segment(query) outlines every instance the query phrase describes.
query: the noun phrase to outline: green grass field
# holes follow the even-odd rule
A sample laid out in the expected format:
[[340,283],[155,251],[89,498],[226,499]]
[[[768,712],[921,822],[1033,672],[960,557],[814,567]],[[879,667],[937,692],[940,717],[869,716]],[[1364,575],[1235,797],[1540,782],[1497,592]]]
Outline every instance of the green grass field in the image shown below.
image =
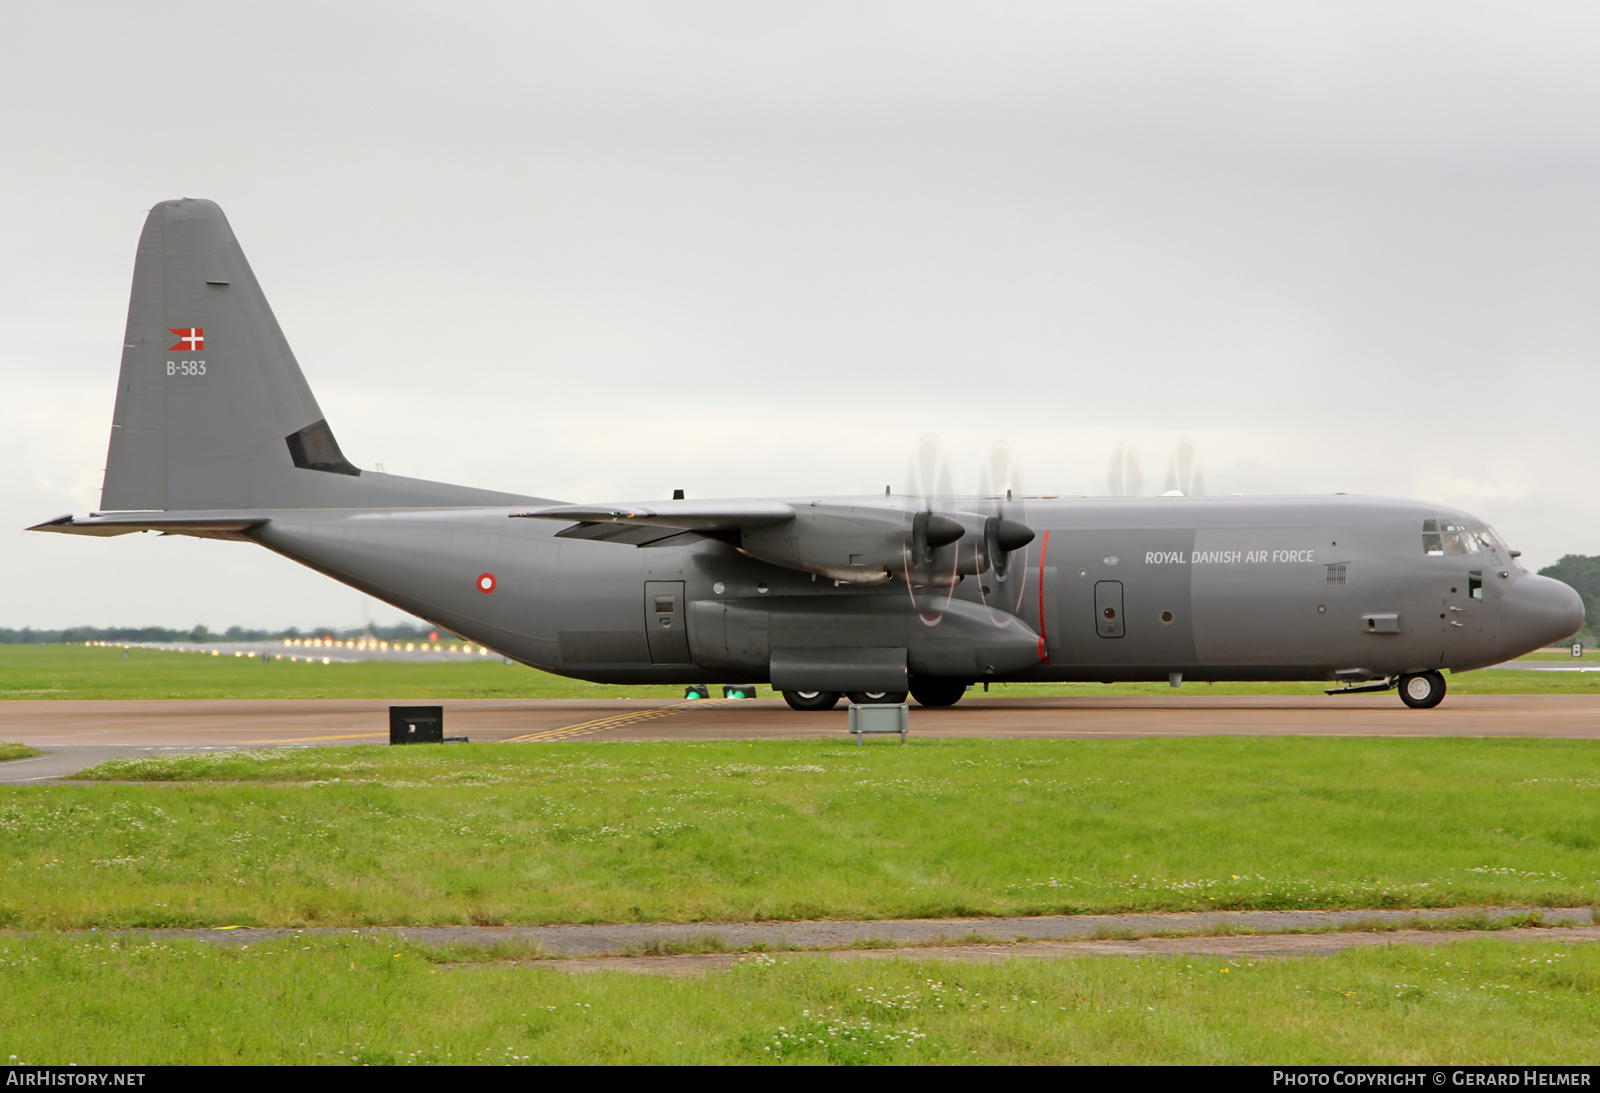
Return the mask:
[[684,697],[682,687],[615,687],[572,680],[490,658],[407,663],[373,661],[327,664],[240,657],[112,647],[63,645],[0,645],[0,699],[397,699]]
[[1600,834],[1592,823],[1600,784],[1600,743],[1582,740],[1209,737],[1112,741],[923,740],[858,748],[843,741],[503,744],[282,750],[116,761],[79,776],[102,783],[0,789],[0,924],[26,927],[671,921],[952,916],[1197,909],[1429,907],[1532,903],[1580,907],[1600,902]]
[[814,957],[752,955],[726,970],[686,979],[607,972],[575,975],[548,968],[489,963],[447,965],[419,946],[359,937],[287,939],[242,949],[127,938],[49,935],[0,939],[0,1048],[14,1065],[309,1064],[1040,1064],[1592,1064],[1600,1022],[1600,947],[1485,940],[1425,949],[1405,947],[1352,950],[1329,958],[1249,962],[1208,958],[1014,960],[990,966],[932,960],[831,961]]
[[[447,662],[322,664],[249,658],[112,647],[61,645],[0,645],[0,699],[236,699],[359,698],[398,700],[493,698],[682,698],[681,686],[611,686],[568,679],[492,658]],[[1167,696],[1263,694],[1319,695],[1330,683],[1190,683],[1175,691],[1165,683],[1121,684],[1024,684],[995,686],[995,696]],[[1448,677],[1451,691],[1466,694],[1600,694],[1600,658],[1594,658],[1595,672],[1480,671]],[[1540,652],[1534,659],[1571,659],[1568,653]]]
[[[1600,904],[1594,795],[1600,791],[1600,743],[1580,740],[1217,738],[1077,742],[922,740],[857,748],[842,741],[510,744],[283,750],[120,761],[83,774],[80,785],[0,787],[0,925],[47,931],[0,936],[0,1052],[20,1064],[357,1063],[1172,1063],[1587,1064],[1600,1024],[1600,946],[1479,941],[1439,948],[1367,948],[1323,959],[1246,962],[1207,958],[1014,960],[995,965],[752,954],[731,969],[689,979],[516,966],[494,951],[474,956],[364,937],[296,938],[239,948],[81,933],[82,927],[793,919],[1209,909]],[[0,693],[18,697],[534,697],[679,694],[675,688],[597,688],[495,663],[299,665],[111,649],[0,647]],[[1453,680],[1583,693],[1590,676],[1482,673]],[[1173,693],[1169,688],[1088,686],[1041,693]]]

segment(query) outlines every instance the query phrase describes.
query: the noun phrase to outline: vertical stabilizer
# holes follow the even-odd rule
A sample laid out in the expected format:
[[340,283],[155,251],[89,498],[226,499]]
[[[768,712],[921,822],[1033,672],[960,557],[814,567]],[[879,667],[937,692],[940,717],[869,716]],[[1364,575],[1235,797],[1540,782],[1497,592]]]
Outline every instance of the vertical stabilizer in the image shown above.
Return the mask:
[[184,199],[159,203],[149,213],[138,248],[101,507],[104,511],[315,506],[323,475],[357,476],[361,473],[344,458],[221,209],[211,201]]

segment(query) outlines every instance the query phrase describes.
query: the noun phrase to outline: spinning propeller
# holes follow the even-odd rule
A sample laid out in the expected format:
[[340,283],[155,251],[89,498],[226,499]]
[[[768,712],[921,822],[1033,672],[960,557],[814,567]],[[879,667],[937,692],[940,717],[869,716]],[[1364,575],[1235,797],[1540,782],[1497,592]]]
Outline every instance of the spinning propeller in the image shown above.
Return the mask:
[[1143,488],[1143,471],[1136,451],[1130,443],[1122,442],[1114,451],[1108,470],[1108,495],[1116,497],[1132,497],[1141,495]]
[[[961,521],[943,511],[952,507],[951,473],[940,438],[934,434],[925,434],[907,467],[905,493],[911,514],[909,533],[902,547],[903,563],[902,573],[912,602],[925,625],[937,625],[960,579],[961,547],[956,545],[966,536],[967,529]],[[921,588],[943,588],[943,593],[918,593]]]
[[1169,462],[1166,479],[1166,495],[1203,496],[1205,491],[1203,472],[1193,440],[1187,437],[1181,437]]
[[906,493],[911,515],[909,534],[903,547],[904,575],[913,600],[925,622],[932,625],[953,593],[918,595],[918,589],[938,588],[951,589],[965,576],[980,575],[979,589],[983,602],[1012,613],[1021,606],[1026,556],[1018,556],[1036,536],[1028,524],[1016,460],[1008,444],[996,443],[980,470],[978,496],[957,498],[952,491],[949,465],[937,436],[924,436],[908,467]]
[[1026,576],[1026,556],[1013,557],[1035,539],[1035,533],[1026,521],[1026,504],[1018,465],[1010,445],[1001,441],[994,444],[980,471],[978,487],[980,508],[987,513],[983,526],[983,553],[987,571],[980,585],[984,601],[1013,613],[1020,607]]
[[[1163,496],[1204,496],[1205,490],[1203,470],[1194,441],[1188,437],[1181,437],[1168,461]],[[1107,492],[1112,497],[1134,497],[1144,495],[1144,474],[1137,452],[1131,443],[1123,442],[1115,449],[1108,470]]]

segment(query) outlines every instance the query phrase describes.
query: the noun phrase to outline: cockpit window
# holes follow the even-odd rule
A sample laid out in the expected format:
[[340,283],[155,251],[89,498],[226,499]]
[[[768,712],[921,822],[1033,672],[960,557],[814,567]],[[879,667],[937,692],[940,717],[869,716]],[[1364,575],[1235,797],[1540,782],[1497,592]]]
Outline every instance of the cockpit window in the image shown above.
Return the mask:
[[1423,521],[1422,546],[1425,555],[1465,555],[1495,552],[1500,549],[1494,533],[1487,527],[1469,527],[1455,520],[1443,519],[1428,519]]

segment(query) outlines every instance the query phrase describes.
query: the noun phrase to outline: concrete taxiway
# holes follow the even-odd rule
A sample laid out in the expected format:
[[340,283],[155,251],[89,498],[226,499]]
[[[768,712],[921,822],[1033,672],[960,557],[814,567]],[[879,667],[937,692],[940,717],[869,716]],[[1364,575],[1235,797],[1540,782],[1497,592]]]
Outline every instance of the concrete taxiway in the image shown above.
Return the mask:
[[1176,938],[1157,937],[1114,940],[1019,942],[1006,944],[818,950],[774,956],[729,953],[525,960],[517,962],[522,967],[548,968],[573,974],[610,971],[680,977],[701,975],[751,959],[876,960],[930,960],[990,964],[1022,959],[1053,959],[1098,957],[1199,956],[1249,960],[1291,957],[1307,958],[1332,955],[1352,948],[1403,945],[1429,947],[1491,936],[1499,940],[1526,943],[1592,944],[1600,939],[1600,927],[1575,927],[1567,929],[1503,929],[1488,935],[1481,931],[1442,931],[1342,932],[1338,933]]
[[[1600,695],[1456,695],[1434,710],[1409,710],[1392,694],[1333,696],[1178,696],[1154,698],[1001,698],[973,694],[953,708],[911,708],[912,737],[1111,739],[1154,736],[1243,735],[1391,736],[1512,736],[1600,739]],[[0,782],[43,781],[115,756],[208,749],[386,744],[388,700],[153,700],[149,701],[17,701],[0,703],[0,738],[50,750],[53,756],[0,765]],[[847,739],[847,705],[825,713],[792,712],[779,698],[749,700],[443,700],[446,733],[481,742],[553,743],[568,740]]]
[[518,942],[551,957],[612,956],[648,951],[669,952],[678,949],[836,949],[866,945],[901,946],[1010,943],[1021,941],[1079,942],[1109,937],[1142,938],[1188,934],[1197,936],[1282,935],[1313,931],[1465,928],[1462,919],[1469,915],[1484,926],[1527,926],[1535,922],[1545,929],[1595,927],[1592,908],[1491,907],[1470,909],[1214,911],[950,918],[671,923],[602,923],[490,926],[301,927],[154,928],[128,932],[143,937],[192,940],[234,946],[290,937],[368,935],[402,938],[430,945],[488,947]]
[[1004,918],[771,922],[628,923],[477,926],[141,929],[115,932],[134,939],[191,940],[226,946],[254,946],[313,937],[365,936],[434,946],[499,947],[530,952],[513,963],[576,973],[602,970],[677,975],[699,974],[749,958],[752,951],[825,959],[919,958],[990,963],[1009,959],[1159,955],[1210,955],[1254,959],[1289,956],[1326,956],[1354,947],[1376,945],[1434,945],[1484,936],[1486,928],[1498,939],[1533,942],[1595,943],[1600,937],[1591,908],[1520,908],[1380,910],[1321,910],[1063,915]]

